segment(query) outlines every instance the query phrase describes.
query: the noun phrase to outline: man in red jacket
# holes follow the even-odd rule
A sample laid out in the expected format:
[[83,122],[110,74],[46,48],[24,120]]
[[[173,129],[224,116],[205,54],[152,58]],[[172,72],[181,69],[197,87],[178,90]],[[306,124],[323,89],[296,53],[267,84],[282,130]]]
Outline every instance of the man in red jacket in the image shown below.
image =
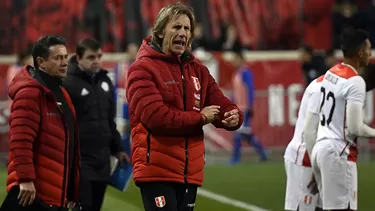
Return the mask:
[[43,36],[37,41],[32,53],[35,69],[30,66],[26,66],[18,72],[9,86],[9,96],[13,100],[9,122],[10,126],[9,133],[9,149],[10,149],[8,170],[7,187],[8,195],[2,206],[2,210],[20,210],[19,206],[23,206],[23,210],[44,210],[43,207],[63,211],[73,207],[79,199],[79,173],[80,163],[78,139],[74,108],[67,93],[61,86],[61,80],[67,73],[68,56],[64,38],[52,36]]
[[144,40],[135,61],[130,68],[128,74],[127,97],[129,108],[131,125],[133,174],[135,182],[140,188],[145,210],[150,211],[158,210],[185,211],[194,209],[197,187],[202,185],[205,154],[202,125],[212,123],[217,127],[232,131],[237,129],[241,126],[243,119],[243,114],[229,99],[225,97],[206,67],[195,60],[194,56],[190,53],[195,24],[195,19],[192,9],[180,3],[161,8],[154,24],[152,35]]

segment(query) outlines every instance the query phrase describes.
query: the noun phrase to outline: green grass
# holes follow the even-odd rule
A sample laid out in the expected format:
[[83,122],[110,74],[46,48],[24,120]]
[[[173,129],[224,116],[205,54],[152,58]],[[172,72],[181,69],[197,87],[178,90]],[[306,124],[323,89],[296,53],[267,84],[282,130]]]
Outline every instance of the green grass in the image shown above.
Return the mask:
[[[205,172],[204,188],[213,192],[238,200],[264,208],[274,211],[282,211],[284,206],[285,174],[283,164],[280,163],[276,164],[244,164],[236,166],[207,166]],[[122,193],[110,187],[107,192],[102,211],[108,211],[126,210],[133,211],[143,211],[140,194],[138,188],[132,183],[127,192]],[[375,188],[375,162],[358,165],[359,177],[359,210],[364,211],[373,211],[375,207],[375,201],[373,195]],[[237,211],[242,210],[228,205],[199,196],[196,202],[196,211]],[[5,198],[5,184],[6,172],[5,169],[0,172],[0,179],[3,181],[0,186],[0,199]]]

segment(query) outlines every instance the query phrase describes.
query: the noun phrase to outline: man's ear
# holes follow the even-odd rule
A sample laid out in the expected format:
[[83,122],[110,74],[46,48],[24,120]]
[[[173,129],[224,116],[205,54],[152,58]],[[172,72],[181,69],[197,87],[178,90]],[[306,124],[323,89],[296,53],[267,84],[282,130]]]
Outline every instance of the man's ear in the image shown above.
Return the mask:
[[45,59],[41,57],[37,57],[36,60],[37,63],[39,67],[44,68],[44,65]]
[[165,38],[164,37],[164,31],[163,29],[162,33],[158,34],[158,37],[161,39]]

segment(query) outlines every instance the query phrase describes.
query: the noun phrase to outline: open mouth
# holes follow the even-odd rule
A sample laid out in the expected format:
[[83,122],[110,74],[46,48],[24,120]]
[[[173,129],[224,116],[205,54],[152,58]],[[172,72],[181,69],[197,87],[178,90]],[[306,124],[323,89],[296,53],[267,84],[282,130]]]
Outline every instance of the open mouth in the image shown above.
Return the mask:
[[186,42],[184,41],[176,40],[178,41],[173,41],[173,44],[178,46],[182,47],[186,45]]

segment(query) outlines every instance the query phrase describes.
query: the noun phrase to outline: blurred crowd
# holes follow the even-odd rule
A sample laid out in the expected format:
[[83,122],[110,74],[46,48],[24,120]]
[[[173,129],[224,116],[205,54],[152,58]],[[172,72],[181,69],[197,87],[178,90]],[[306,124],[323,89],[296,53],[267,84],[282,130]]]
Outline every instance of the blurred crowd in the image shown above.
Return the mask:
[[[371,42],[375,42],[375,1],[370,0],[247,0],[183,0],[194,8],[198,24],[195,36],[194,49],[200,48],[211,51],[235,51],[239,49],[260,50],[285,50],[296,49],[303,44],[307,44],[313,48],[326,50],[339,48],[339,35],[345,28],[363,28],[371,33]],[[70,48],[79,40],[85,37],[93,36],[100,42],[104,44],[104,51],[111,52],[123,52],[131,45],[139,45],[142,39],[148,35],[153,22],[159,9],[169,3],[176,2],[176,0],[71,0],[58,1],[38,0],[29,1],[24,0],[2,0],[0,4],[0,34],[2,38],[0,42],[0,54],[7,54],[17,53],[42,35],[47,34],[54,34],[66,37]]]

